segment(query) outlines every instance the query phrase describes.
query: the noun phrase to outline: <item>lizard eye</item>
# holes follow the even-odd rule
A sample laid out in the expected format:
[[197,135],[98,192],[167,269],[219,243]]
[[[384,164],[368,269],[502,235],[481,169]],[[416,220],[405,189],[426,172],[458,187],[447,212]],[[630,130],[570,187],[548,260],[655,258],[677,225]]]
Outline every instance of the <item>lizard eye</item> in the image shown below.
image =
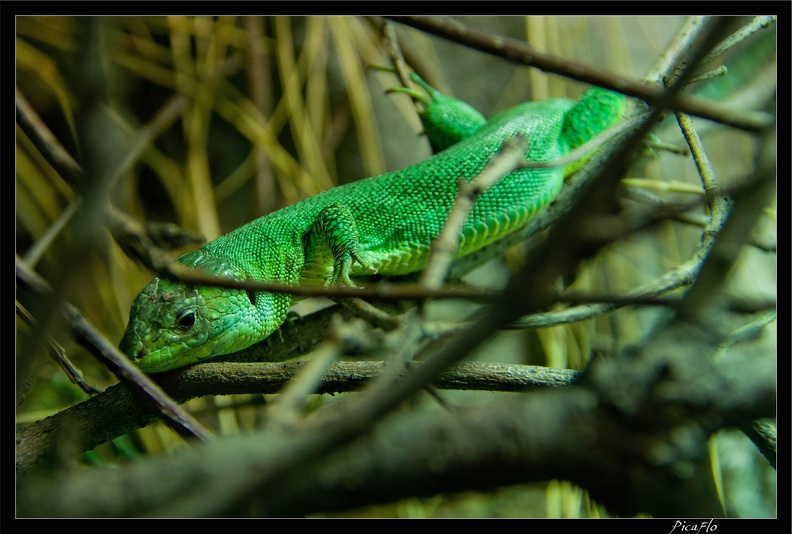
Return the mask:
[[176,327],[181,330],[186,331],[190,329],[195,323],[195,315],[194,311],[190,310],[181,310],[177,315],[176,323]]

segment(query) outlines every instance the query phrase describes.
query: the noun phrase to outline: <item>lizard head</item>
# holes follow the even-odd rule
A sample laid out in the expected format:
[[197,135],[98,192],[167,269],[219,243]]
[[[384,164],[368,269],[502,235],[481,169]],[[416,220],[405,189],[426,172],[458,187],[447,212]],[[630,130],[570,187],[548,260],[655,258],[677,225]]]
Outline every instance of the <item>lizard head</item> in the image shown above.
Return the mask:
[[129,322],[120,344],[120,349],[145,372],[149,373],[170,370],[243,348],[245,339],[245,322],[238,319],[256,312],[245,291],[205,286],[194,286],[170,280],[155,278],[140,291],[131,307]]
[[[243,290],[195,285],[167,279],[155,278],[138,293],[131,307],[128,325],[120,343],[120,349],[145,372],[152,373],[170,370],[242,349],[265,337],[278,326],[272,326],[273,321],[266,321],[268,301],[267,295],[261,294],[261,306],[257,309],[255,294]],[[224,261],[197,251],[179,258],[179,263],[222,278],[246,280],[245,273]]]

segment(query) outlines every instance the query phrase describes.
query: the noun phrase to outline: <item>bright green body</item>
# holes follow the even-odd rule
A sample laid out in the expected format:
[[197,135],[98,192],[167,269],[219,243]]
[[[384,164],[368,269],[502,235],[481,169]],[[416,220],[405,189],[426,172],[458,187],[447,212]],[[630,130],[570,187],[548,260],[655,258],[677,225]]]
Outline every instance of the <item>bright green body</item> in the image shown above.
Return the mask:
[[[530,144],[526,156],[531,162],[556,160],[618,121],[624,110],[624,98],[595,88],[579,101],[560,99],[518,105],[473,128],[474,133],[431,158],[410,167],[334,188],[251,222],[182,257],[177,261],[225,277],[297,284],[349,283],[349,275],[371,274],[374,269],[382,276],[404,275],[424,269],[431,244],[441,230],[458,191],[457,178],[473,179],[508,139],[519,133],[527,137]],[[292,301],[289,295],[262,293],[250,295],[240,290],[190,286],[156,278],[136,298],[121,348],[147,372],[163,371],[242,349],[265,338],[282,325]],[[500,180],[493,188],[481,195],[464,226],[458,256],[466,255],[518,229],[557,195],[570,168],[519,170]],[[433,99],[423,119],[431,128],[454,132],[455,123],[441,124],[431,115],[432,105],[453,107],[466,105],[430,91]]]

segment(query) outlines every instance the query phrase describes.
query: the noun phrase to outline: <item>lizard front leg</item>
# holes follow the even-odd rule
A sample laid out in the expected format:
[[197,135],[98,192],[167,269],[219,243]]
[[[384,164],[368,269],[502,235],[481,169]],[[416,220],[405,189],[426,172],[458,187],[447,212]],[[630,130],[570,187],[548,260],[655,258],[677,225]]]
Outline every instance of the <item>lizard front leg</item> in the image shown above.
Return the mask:
[[377,272],[376,268],[363,261],[360,255],[357,225],[351,212],[346,206],[340,203],[333,203],[324,207],[319,213],[315,223],[309,234],[306,247],[306,266],[314,263],[326,261],[328,251],[333,263],[332,273],[324,282],[325,286],[345,285],[351,287],[355,287],[349,276],[354,263],[358,263],[373,274]]

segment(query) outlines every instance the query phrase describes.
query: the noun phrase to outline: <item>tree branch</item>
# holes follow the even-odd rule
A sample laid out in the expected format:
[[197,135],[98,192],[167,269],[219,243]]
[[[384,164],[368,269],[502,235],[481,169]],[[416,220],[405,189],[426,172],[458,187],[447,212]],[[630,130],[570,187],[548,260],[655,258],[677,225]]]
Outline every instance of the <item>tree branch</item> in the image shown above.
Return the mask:
[[[158,419],[157,411],[144,404],[140,403],[127,385],[119,384],[86,401],[47,418],[19,429],[17,433],[17,469],[20,473],[30,469],[63,445],[58,429],[77,428],[77,435],[72,437],[69,450],[59,452],[67,457],[93,448],[105,442],[152,423]],[[209,395],[272,394],[280,392],[284,385],[298,374],[307,362],[283,363],[207,363],[156,375],[157,383],[173,398],[182,403],[190,399]],[[568,386],[579,373],[575,371],[534,366],[471,363],[462,365],[441,375],[433,384],[436,388],[458,390],[471,390],[512,392]],[[316,389],[317,393],[340,393],[358,390],[362,385],[382,373],[385,364],[381,362],[341,362],[329,366]]]

